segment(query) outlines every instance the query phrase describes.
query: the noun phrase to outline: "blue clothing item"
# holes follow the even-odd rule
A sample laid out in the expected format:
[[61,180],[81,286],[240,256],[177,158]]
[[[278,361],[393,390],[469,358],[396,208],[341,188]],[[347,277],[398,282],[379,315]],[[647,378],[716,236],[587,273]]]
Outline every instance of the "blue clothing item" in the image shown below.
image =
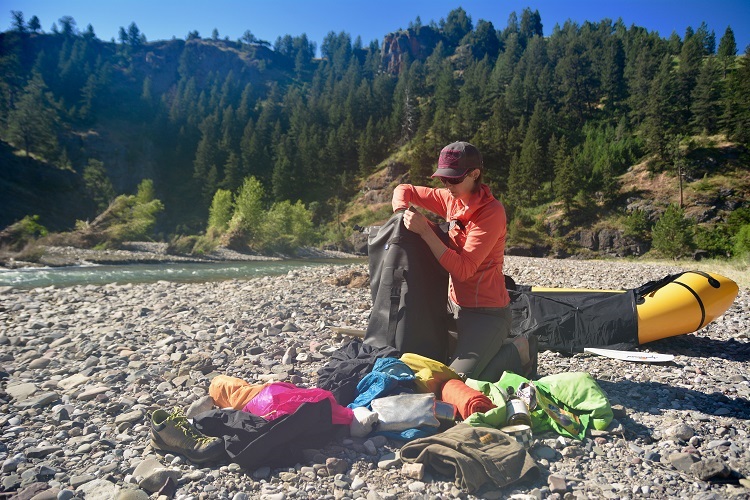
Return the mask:
[[415,374],[411,368],[398,358],[380,358],[376,360],[373,368],[373,372],[381,372],[389,375],[400,381],[410,381],[415,379]]
[[357,395],[353,402],[347,406],[352,409],[358,407],[364,406],[369,408],[372,400],[382,396],[389,395],[403,383],[409,383],[415,379],[414,372],[404,363],[396,358],[378,358],[375,363],[372,372],[363,377],[357,385]]
[[380,435],[389,439],[405,441],[411,441],[417,439],[434,435],[438,433],[439,428],[431,427],[422,427],[418,428],[413,428],[404,430],[400,432],[386,431],[375,432],[374,435]]

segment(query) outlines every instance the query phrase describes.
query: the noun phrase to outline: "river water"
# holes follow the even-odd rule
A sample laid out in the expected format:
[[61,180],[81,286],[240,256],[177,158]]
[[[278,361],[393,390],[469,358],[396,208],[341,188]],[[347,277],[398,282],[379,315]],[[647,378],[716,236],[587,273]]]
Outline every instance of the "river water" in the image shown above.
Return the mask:
[[30,268],[10,270],[0,270],[0,286],[10,286],[27,289],[36,287],[118,283],[147,283],[163,280],[183,282],[201,282],[234,279],[245,279],[262,276],[283,275],[291,270],[306,266],[338,266],[356,263],[365,263],[367,259],[357,259],[286,260],[270,261],[238,261],[214,263],[147,264],[74,266],[54,268]]

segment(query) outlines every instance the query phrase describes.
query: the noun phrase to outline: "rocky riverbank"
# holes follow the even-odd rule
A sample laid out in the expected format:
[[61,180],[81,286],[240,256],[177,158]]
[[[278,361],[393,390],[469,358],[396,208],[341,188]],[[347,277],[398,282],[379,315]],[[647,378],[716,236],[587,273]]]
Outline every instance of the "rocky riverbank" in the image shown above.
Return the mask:
[[68,246],[40,246],[35,249],[33,261],[7,255],[0,255],[0,266],[13,269],[27,267],[59,267],[94,264],[107,265],[182,263],[194,263],[240,261],[280,260],[285,258],[318,259],[352,258],[358,256],[342,252],[307,247],[296,250],[295,255],[271,256],[238,252],[225,247],[219,247],[209,253],[201,255],[178,255],[168,253],[168,244],[155,242],[126,242],[118,249],[108,249],[104,250],[79,248]]
[[[307,454],[307,461],[287,468],[244,470],[230,463],[215,467],[199,467],[174,454],[156,453],[149,444],[149,414],[155,410],[204,406],[211,376],[225,373],[254,383],[280,379],[302,386],[314,386],[317,369],[349,338],[335,334],[331,327],[365,329],[370,307],[369,290],[363,286],[366,265],[304,268],[284,276],[195,284],[167,283],[0,290],[0,473],[0,496],[14,493],[19,498],[155,498],[168,477],[174,487],[162,489],[162,498],[201,499],[384,498],[474,498],[453,485],[452,479],[428,472],[421,479],[407,476],[392,456],[401,443],[380,438],[339,440]],[[552,352],[539,353],[539,376],[577,370],[590,372],[609,396],[616,417],[607,431],[594,432],[581,442],[549,434],[536,436],[531,451],[543,473],[534,484],[515,484],[499,491],[481,491],[481,498],[553,499],[572,498],[750,498],[750,385],[747,367],[750,360],[750,291],[744,288],[728,312],[698,333],[650,343],[646,349],[675,355],[675,362],[663,364],[628,363],[582,354],[567,356]],[[675,267],[616,262],[557,260],[507,257],[506,271],[520,284],[588,288],[631,288],[677,271]]]

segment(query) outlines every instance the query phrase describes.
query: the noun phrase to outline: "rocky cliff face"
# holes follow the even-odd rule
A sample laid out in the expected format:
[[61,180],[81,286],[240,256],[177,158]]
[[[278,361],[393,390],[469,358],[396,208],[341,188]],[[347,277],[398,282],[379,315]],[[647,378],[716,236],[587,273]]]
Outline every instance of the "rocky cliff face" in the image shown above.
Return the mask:
[[387,34],[384,38],[382,48],[382,65],[385,71],[394,75],[399,73],[407,56],[412,60],[425,60],[432,52],[439,42],[443,39],[441,34],[436,30],[428,26],[424,26],[417,28],[411,28]]

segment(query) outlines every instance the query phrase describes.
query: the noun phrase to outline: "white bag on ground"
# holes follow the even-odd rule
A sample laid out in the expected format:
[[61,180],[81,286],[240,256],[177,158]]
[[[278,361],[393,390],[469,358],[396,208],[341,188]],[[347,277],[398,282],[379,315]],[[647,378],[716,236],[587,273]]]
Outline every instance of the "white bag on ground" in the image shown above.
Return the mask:
[[362,437],[366,436],[371,432],[378,421],[378,414],[369,410],[365,407],[358,407],[353,409],[353,417],[350,427],[350,435],[354,437]]
[[372,410],[378,414],[379,423],[377,431],[393,431],[398,432],[408,429],[424,427],[439,427],[440,423],[436,417],[434,410],[435,396],[429,392],[425,394],[403,394],[374,399],[371,404]]

